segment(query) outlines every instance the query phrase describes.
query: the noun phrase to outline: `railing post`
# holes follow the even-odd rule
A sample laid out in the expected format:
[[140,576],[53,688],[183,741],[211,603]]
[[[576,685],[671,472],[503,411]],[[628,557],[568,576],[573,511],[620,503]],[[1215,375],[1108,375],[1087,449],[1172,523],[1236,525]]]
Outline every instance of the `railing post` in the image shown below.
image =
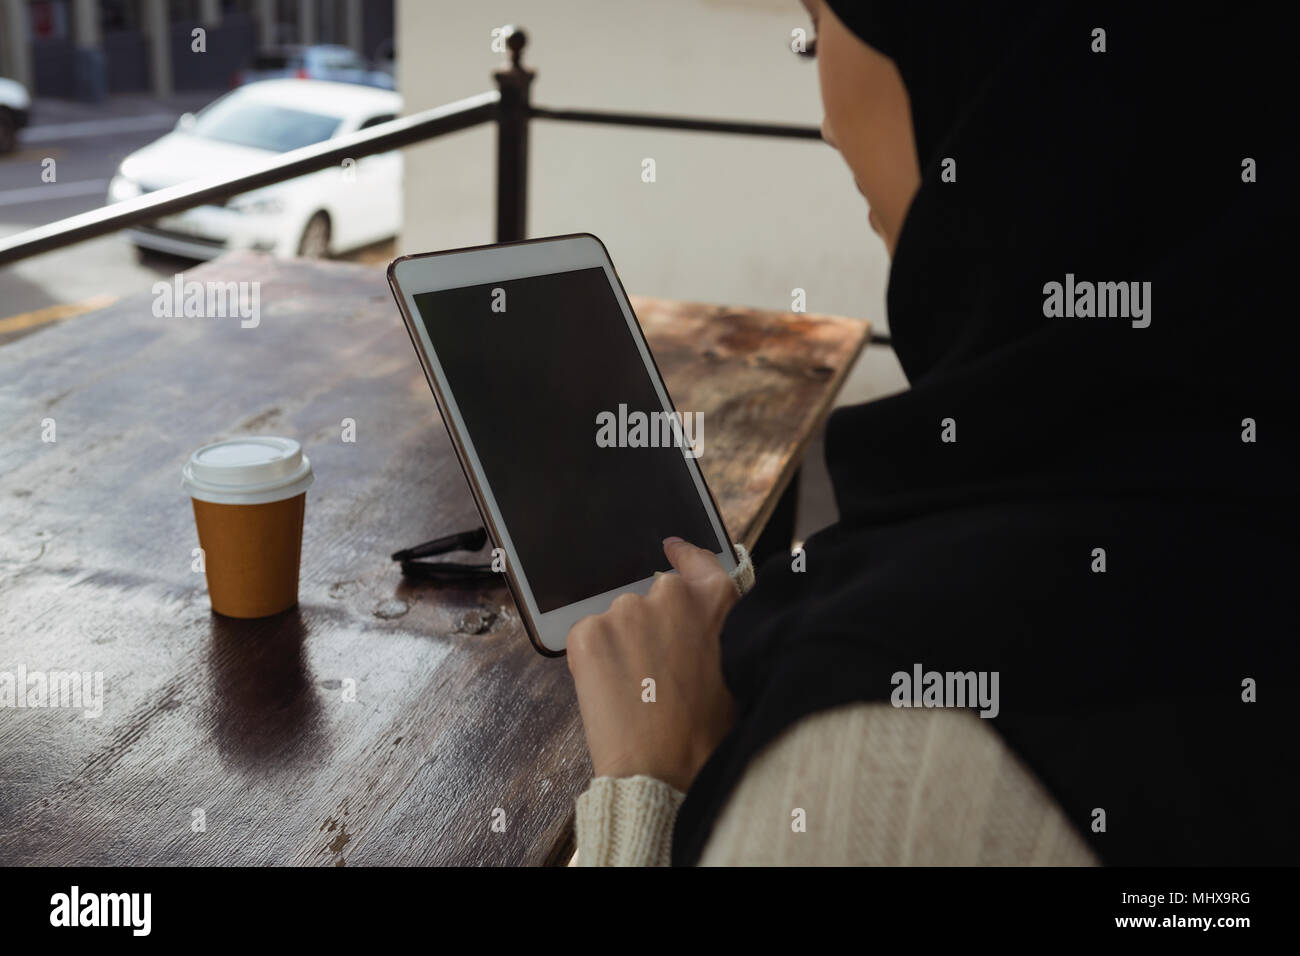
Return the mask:
[[530,93],[534,72],[523,67],[521,60],[527,38],[522,30],[512,28],[506,39],[510,55],[509,68],[493,71],[499,90],[497,150],[497,215],[496,238],[498,242],[518,241],[526,238],[528,159],[528,140],[531,106]]

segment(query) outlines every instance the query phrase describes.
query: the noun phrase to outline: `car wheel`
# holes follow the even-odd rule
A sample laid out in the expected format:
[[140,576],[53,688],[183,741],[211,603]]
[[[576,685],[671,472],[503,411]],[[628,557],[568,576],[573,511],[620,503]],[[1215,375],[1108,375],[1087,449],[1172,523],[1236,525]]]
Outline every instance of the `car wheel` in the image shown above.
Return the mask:
[[329,216],[323,212],[317,212],[311,218],[304,229],[299,245],[298,256],[306,258],[324,258],[328,257],[331,231]]
[[17,145],[17,124],[9,110],[0,107],[0,154],[5,154],[13,151]]

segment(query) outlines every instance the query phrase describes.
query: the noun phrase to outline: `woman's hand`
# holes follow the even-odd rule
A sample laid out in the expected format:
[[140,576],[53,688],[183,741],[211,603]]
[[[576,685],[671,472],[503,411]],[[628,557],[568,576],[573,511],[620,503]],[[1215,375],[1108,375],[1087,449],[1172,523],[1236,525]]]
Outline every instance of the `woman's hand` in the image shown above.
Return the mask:
[[679,574],[659,574],[648,595],[622,594],[604,614],[582,618],[567,635],[568,663],[574,678],[595,776],[650,775],[684,791],[733,722],[733,700],[722,679],[719,640],[723,620],[739,596],[732,581],[714,554],[675,537],[664,541],[665,555]]

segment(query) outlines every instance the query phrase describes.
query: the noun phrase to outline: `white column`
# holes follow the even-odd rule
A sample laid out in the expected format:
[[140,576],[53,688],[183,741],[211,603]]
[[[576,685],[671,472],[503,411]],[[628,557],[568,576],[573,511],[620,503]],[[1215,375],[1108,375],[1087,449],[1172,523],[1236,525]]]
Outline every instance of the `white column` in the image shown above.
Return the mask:
[[318,43],[317,34],[316,0],[298,0],[298,42],[305,45],[311,45]]
[[363,46],[363,33],[362,8],[361,0],[345,0],[345,43],[362,56],[368,55]]
[[257,0],[256,10],[259,35],[259,42],[262,49],[268,49],[276,45],[278,41],[278,19],[275,0]]
[[98,0],[75,0],[73,8],[73,37],[76,47],[84,49],[92,49],[100,45],[101,39],[99,17]]
[[3,63],[7,75],[21,83],[30,93],[34,93],[30,54],[30,30],[27,7],[27,0],[4,0],[3,7],[0,11],[0,22],[5,27],[0,33],[4,40]]
[[206,27],[217,27],[221,25],[222,17],[221,4],[220,0],[199,0],[199,18],[202,25]]
[[142,11],[145,30],[150,42],[151,64],[154,94],[161,97],[170,96],[173,92],[173,85],[171,55],[171,39],[167,4],[166,0],[144,0]]

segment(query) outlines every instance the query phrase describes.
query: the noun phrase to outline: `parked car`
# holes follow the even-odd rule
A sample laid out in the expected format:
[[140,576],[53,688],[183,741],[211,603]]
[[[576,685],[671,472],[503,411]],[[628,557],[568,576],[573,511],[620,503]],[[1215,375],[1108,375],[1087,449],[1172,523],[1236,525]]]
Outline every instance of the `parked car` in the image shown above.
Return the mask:
[[27,91],[21,84],[13,80],[0,77],[0,154],[11,152],[17,147],[17,133],[28,124],[31,102]]
[[[149,226],[128,230],[128,238],[138,247],[209,260],[231,249],[263,250],[282,256],[324,257],[394,236],[401,225],[402,156],[394,151],[367,157],[233,197],[224,203],[205,205],[161,218]],[[108,202],[116,202],[186,181],[230,176],[253,169],[273,155],[338,137],[396,118],[402,101],[394,92],[347,84],[309,80],[271,80],[240,87],[208,105],[196,115],[185,114],[172,132],[126,157],[108,186]]]
[[342,45],[325,44],[309,46],[285,45],[255,54],[248,66],[236,74],[234,86],[270,79],[283,78],[310,79],[366,85],[389,89],[393,89],[392,72],[374,68],[362,57],[350,48]]

